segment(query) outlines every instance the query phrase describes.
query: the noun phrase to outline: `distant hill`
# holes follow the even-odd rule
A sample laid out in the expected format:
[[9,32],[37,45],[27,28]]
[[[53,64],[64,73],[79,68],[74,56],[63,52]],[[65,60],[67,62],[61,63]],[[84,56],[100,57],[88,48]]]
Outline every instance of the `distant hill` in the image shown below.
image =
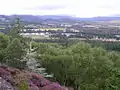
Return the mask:
[[38,15],[34,16],[36,15],[8,15],[10,16],[6,15],[0,15],[0,22],[12,22],[16,17],[20,17],[22,21],[26,22],[27,23],[36,23],[51,22],[55,22],[53,23],[60,22],[69,22],[84,21],[107,21],[120,20],[120,15],[114,16],[99,17],[87,18],[82,18],[69,16],[65,15],[67,16],[61,15],[46,15],[42,16]]
[[120,20],[120,17],[116,17],[114,16],[112,17],[94,17],[93,20],[98,21],[111,21],[116,20]]
[[10,22],[14,20],[15,20],[16,17],[20,17],[22,21],[29,23],[34,22],[32,23],[37,23],[50,22],[58,22],[63,21],[61,22],[69,21],[67,22],[74,20],[74,18],[69,16],[64,16],[50,15],[41,16],[37,15],[38,16],[30,15],[11,15],[7,16],[3,15],[0,15],[0,22],[7,22],[5,21]]

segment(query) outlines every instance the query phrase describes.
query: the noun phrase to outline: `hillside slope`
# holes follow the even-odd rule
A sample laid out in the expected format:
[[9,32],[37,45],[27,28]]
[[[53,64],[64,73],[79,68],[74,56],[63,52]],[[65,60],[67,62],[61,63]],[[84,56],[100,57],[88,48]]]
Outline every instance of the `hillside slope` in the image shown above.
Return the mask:
[[35,74],[36,73],[31,73],[26,71],[22,71],[18,69],[8,67],[2,66],[0,66],[0,90],[69,90],[67,89],[66,88],[59,85],[58,83],[52,82],[46,79],[41,75]]

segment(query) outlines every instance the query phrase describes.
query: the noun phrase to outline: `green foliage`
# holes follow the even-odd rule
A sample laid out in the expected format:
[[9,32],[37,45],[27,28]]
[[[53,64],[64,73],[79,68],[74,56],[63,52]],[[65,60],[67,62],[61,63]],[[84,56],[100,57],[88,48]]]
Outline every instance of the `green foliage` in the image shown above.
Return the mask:
[[4,50],[0,50],[0,63],[5,63],[7,61],[5,59],[7,55],[5,51]]
[[29,42],[28,39],[24,38],[23,37],[19,35],[19,33],[22,29],[21,25],[19,21],[19,19],[17,19],[17,21],[8,35],[6,35],[2,33],[0,33],[0,63],[9,65],[10,66],[15,67],[21,69],[25,68],[26,64],[26,63],[27,62],[22,60],[26,57],[26,53],[28,46],[27,42]]
[[[61,47],[55,47],[48,44],[47,45],[47,46],[43,44],[43,46],[39,46],[38,44],[39,49],[37,49],[39,54],[37,57],[41,65],[47,69],[47,72],[55,74],[54,75],[54,79],[58,81],[62,84],[68,86],[72,86],[77,90],[119,90],[120,88],[119,83],[120,85],[120,76],[119,78],[120,72],[120,58],[119,53],[113,52],[109,52],[101,48],[94,47],[94,48],[90,45],[86,43],[80,42],[82,43],[75,44],[66,48],[59,46]],[[43,49],[44,52],[39,51]],[[42,47],[46,47],[45,49]]]
[[6,63],[11,66],[14,67],[19,68],[22,69],[20,68],[25,68],[25,64],[26,62],[25,61],[21,61],[26,54],[26,52],[23,47],[22,44],[21,44],[19,39],[15,38],[8,46],[5,51],[6,51],[7,56],[6,57]]
[[19,84],[19,86],[20,90],[29,90],[29,86],[28,86],[27,82],[23,81]]
[[2,33],[0,33],[0,62],[3,63],[5,62],[4,58],[6,57],[5,50],[7,47],[9,43],[9,37],[6,35]]
[[56,44],[48,43],[50,44],[45,43],[41,43],[37,44],[38,43],[33,43],[32,47],[33,45],[33,48],[36,48],[37,53],[42,54],[51,54],[49,53],[54,54],[56,55],[58,51],[63,47],[57,44]]
[[15,68],[21,69],[25,69],[26,67],[26,62],[28,61],[15,60],[7,60],[6,63],[8,65]]
[[22,31],[23,27],[21,24],[20,19],[21,18],[16,18],[14,24],[14,25],[8,34],[10,36],[12,37],[10,38],[19,38],[20,35],[18,34]]
[[3,49],[5,49],[7,46],[9,42],[9,37],[6,35],[2,33],[0,33],[0,50]]
[[93,48],[94,47],[101,47],[107,50],[114,51],[120,51],[120,43],[118,42],[109,42],[95,41],[85,41],[91,44]]
[[8,54],[8,58],[11,59],[21,59],[24,54],[25,56],[25,50],[23,48],[22,44],[21,44],[19,39],[15,38],[16,39],[13,39],[11,43],[10,43],[6,49],[6,50]]

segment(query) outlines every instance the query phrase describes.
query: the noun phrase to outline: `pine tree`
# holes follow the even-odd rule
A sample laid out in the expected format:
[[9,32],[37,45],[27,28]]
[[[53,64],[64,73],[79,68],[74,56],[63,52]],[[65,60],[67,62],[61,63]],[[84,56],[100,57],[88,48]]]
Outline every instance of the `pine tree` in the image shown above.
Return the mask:
[[15,20],[14,24],[11,29],[9,33],[7,34],[13,38],[19,38],[20,37],[20,33],[21,33],[24,27],[21,22],[20,18],[18,16]]
[[22,45],[19,39],[15,38],[16,39],[13,39],[11,43],[10,43],[6,49],[6,52],[7,56],[6,57],[7,61],[6,59],[7,63],[6,61],[7,65],[9,65],[17,68],[21,68],[19,69],[24,68],[25,68],[25,64],[27,64],[25,62],[27,61],[23,61],[23,57],[26,55],[26,51],[24,50]]

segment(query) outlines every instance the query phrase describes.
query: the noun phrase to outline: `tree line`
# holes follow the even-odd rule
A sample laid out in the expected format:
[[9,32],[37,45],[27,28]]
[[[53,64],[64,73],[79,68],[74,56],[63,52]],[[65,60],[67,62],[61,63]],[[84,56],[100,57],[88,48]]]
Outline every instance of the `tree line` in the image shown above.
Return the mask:
[[119,55],[120,53],[112,51],[108,51],[100,47],[92,47],[92,45],[83,42],[79,42],[79,43],[68,46],[67,47],[65,46],[60,45],[51,43],[33,43],[33,47],[37,47],[37,52],[36,57],[39,62],[42,66],[46,68],[48,73],[54,74],[53,80],[58,81],[63,85],[67,86],[71,86],[75,88],[75,90],[119,90],[120,88],[120,72],[120,57]]

